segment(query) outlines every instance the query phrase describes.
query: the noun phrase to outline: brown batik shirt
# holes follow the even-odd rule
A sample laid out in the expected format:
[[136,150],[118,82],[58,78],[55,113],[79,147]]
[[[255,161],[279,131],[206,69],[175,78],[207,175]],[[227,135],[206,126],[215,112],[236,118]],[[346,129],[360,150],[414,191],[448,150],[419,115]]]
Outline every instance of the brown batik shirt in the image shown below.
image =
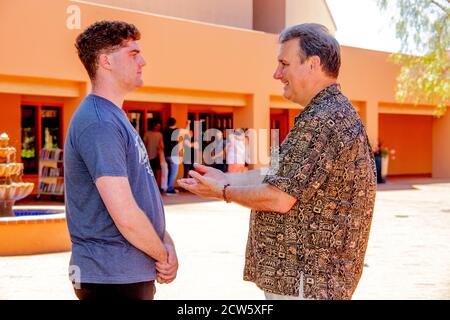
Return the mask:
[[333,84],[320,92],[296,119],[295,124],[280,147],[278,168],[272,164],[272,172],[265,177],[264,182],[273,185],[297,199],[293,207],[286,214],[256,211],[251,214],[244,275],[244,280],[253,281],[263,290],[276,294],[298,296],[301,274],[304,278],[304,297],[316,299],[351,299],[362,273],[374,206],[376,187],[376,170],[371,147],[364,127],[359,116],[349,101],[341,92],[338,84]]

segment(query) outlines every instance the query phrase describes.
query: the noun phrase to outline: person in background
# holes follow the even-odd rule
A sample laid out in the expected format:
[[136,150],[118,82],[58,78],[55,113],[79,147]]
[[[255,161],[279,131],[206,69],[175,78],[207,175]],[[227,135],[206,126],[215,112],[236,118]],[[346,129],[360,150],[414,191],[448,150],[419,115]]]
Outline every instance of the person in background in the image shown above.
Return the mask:
[[149,157],[150,165],[153,171],[156,176],[156,180],[158,185],[161,191],[161,169],[165,162],[164,151],[163,137],[161,131],[161,123],[156,121],[150,121],[148,128],[149,130],[144,135],[143,140]]
[[[223,137],[223,132],[218,129],[213,129],[213,140],[208,147],[208,152],[205,151],[205,156],[209,158],[208,163],[214,168],[224,172],[226,171],[225,154],[225,145],[226,143]],[[209,151],[210,155],[209,157],[206,155]]]
[[194,141],[194,134],[192,130],[188,128],[188,133],[187,131],[184,135],[183,145],[184,151],[183,156],[184,178],[188,178],[188,172],[193,169],[193,163],[194,165],[196,155],[198,151],[198,142]]
[[182,137],[180,132],[181,130],[176,127],[176,119],[171,117],[167,121],[167,125],[163,132],[164,153],[165,159],[168,165],[168,169],[167,188],[166,193],[170,195],[178,193],[175,189],[175,184],[178,172],[180,161],[180,156],[182,156]]
[[217,139],[218,139],[217,148],[218,146],[218,152],[216,152],[214,156],[215,160],[215,165],[214,163],[213,167],[223,172],[225,172],[229,169],[226,163],[226,138],[223,133],[227,131],[225,130],[221,130],[219,135]]
[[246,161],[246,140],[245,133],[243,129],[235,129],[232,133],[228,135],[227,139],[226,148],[226,161],[228,170],[226,171],[231,173],[242,172],[246,171],[245,163]]

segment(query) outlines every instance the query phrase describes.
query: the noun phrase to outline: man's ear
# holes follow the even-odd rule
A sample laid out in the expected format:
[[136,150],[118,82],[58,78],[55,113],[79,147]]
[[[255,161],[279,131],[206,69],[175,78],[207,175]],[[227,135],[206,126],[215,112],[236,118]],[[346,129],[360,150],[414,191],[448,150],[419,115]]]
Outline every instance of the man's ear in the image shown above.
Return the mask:
[[319,56],[313,56],[309,57],[310,61],[310,65],[311,71],[321,70],[321,60]]
[[99,55],[99,67],[107,70],[111,70],[111,57],[108,55],[104,53],[103,53]]

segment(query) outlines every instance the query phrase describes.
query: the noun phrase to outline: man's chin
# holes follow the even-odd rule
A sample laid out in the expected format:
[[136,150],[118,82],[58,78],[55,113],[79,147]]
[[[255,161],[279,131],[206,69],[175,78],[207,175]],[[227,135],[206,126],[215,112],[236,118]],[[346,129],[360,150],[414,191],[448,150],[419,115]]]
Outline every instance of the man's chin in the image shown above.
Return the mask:
[[136,81],[134,85],[135,88],[138,88],[143,86],[144,84],[144,82],[141,78],[140,80]]
[[288,92],[284,91],[283,94],[284,98],[288,100],[292,101],[292,95]]

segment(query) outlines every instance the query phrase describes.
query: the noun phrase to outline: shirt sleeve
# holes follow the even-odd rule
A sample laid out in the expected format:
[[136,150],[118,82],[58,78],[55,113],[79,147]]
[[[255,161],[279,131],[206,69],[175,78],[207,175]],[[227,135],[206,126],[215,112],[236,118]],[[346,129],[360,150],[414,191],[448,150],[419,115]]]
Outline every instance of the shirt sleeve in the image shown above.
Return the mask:
[[122,176],[127,177],[126,154],[127,145],[125,137],[120,133],[118,128],[112,123],[104,122],[106,123],[95,123],[86,128],[79,137],[78,148],[79,153],[85,164],[94,183],[99,177],[106,176]]
[[274,186],[302,202],[308,202],[314,195],[328,178],[332,172],[336,155],[338,142],[333,134],[333,122],[323,120],[318,122],[307,123],[293,139],[289,139],[286,145],[282,144],[281,148],[288,148],[286,152],[281,149],[280,154],[284,154],[278,163],[272,164],[271,169],[263,182]]

